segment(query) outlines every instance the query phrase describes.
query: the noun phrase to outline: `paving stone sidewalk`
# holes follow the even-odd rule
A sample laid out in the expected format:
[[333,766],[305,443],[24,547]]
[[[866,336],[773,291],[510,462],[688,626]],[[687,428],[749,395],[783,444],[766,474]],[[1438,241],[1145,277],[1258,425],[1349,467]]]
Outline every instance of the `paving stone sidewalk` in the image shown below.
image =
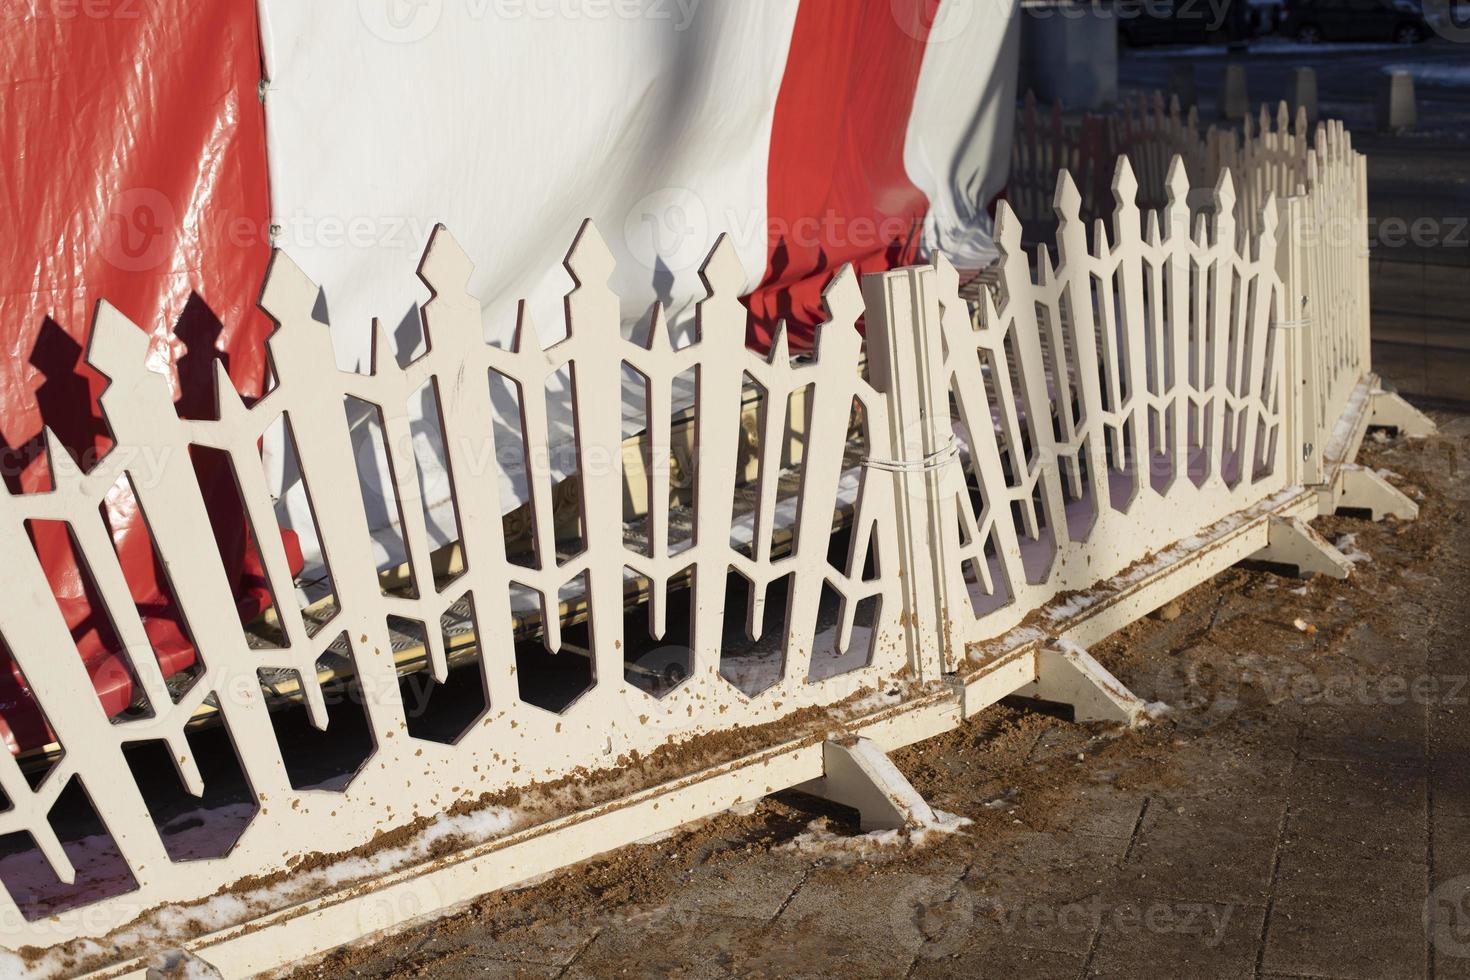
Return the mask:
[[[1268,569],[1236,569],[1188,595],[1177,618],[1144,620],[1096,648],[1099,658],[1142,695],[1174,704],[1171,718],[1130,735],[997,707],[957,731],[901,752],[895,762],[935,805],[975,820],[960,832],[924,846],[868,847],[844,812],[791,792],[661,841],[639,845],[373,946],[337,954],[302,975],[477,977],[727,976],[960,977],[1435,978],[1470,977],[1470,524],[1470,418],[1439,414],[1445,434],[1425,442],[1368,442],[1364,457],[1424,501],[1417,524],[1330,518],[1319,525],[1351,552],[1367,555],[1350,582],[1302,582]],[[814,820],[838,840],[804,838]]]

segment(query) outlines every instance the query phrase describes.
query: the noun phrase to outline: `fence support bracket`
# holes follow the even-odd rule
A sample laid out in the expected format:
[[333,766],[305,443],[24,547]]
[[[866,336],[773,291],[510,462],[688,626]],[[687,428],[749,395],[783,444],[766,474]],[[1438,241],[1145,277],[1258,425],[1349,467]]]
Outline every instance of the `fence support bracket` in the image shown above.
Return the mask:
[[1371,394],[1370,425],[1397,428],[1402,435],[1410,437],[1426,437],[1437,432],[1437,426],[1430,418],[1411,405],[1396,393],[1377,388]]
[[1131,692],[1083,648],[1073,643],[1062,641],[1056,645],[1043,647],[1035,655],[1036,679],[1015,691],[1013,695],[1072,706],[1076,722],[1119,722],[1135,728],[1146,716],[1145,703]]
[[823,747],[825,776],[792,787],[797,790],[858,810],[862,831],[912,828],[930,826],[937,822],[933,810],[880,748],[867,738],[838,741],[827,740]]
[[1415,520],[1419,511],[1418,505],[1402,492],[1390,484],[1378,473],[1370,468],[1355,464],[1342,464],[1341,487],[1336,500],[1336,507],[1371,511],[1373,521],[1381,520],[1386,514],[1405,520]]
[[1303,574],[1323,574],[1333,578],[1346,579],[1351,571],[1352,563],[1330,543],[1299,517],[1280,517],[1272,516],[1268,528],[1268,545],[1250,557],[1254,560],[1294,566]]

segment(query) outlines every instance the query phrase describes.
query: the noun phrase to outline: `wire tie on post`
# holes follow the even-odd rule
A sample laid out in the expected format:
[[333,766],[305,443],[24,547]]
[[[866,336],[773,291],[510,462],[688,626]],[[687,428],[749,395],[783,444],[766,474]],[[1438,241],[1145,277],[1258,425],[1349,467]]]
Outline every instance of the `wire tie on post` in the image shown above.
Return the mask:
[[917,460],[887,460],[864,456],[861,461],[864,467],[895,473],[918,472],[927,472],[940,469],[959,454],[952,435],[944,447]]

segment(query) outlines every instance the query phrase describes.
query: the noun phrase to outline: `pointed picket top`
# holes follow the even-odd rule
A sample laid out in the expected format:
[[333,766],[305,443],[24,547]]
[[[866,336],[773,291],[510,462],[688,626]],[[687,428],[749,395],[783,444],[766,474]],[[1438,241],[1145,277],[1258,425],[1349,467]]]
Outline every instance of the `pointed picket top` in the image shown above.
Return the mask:
[[994,241],[1001,255],[1019,255],[1022,250],[1022,229],[1020,221],[1008,202],[1003,199],[997,202],[994,230]]
[[44,425],[42,434],[45,446],[47,465],[50,472],[51,482],[55,492],[62,494],[70,493],[84,481],[84,474],[72,456],[69,450],[49,425]]
[[1207,216],[1202,212],[1194,216],[1192,239],[1198,249],[1207,249],[1209,245],[1208,224]]
[[469,281],[474,271],[474,265],[468,254],[443,223],[435,225],[415,273],[429,290],[432,296],[469,294]]
[[616,267],[615,258],[592,219],[588,218],[583,221],[563,264],[574,280],[577,288],[606,287]]
[[943,252],[936,252],[933,257],[938,293],[941,304],[948,306],[948,302],[958,296],[959,276],[954,266]]
[[1043,288],[1047,287],[1051,280],[1054,268],[1051,258],[1050,249],[1045,243],[1038,244],[1036,266],[1036,285]]
[[995,295],[993,289],[987,287],[980,290],[980,326],[982,330],[988,331],[1000,326],[1002,319],[999,312],[995,305]]
[[1079,220],[1082,200],[1080,193],[1069,170],[1063,169],[1058,174],[1053,206],[1061,224],[1066,225],[1073,224]]
[[672,350],[672,339],[668,328],[666,315],[662,303],[655,301],[652,309],[649,328],[646,340],[643,346],[648,352]]
[[1289,136],[1291,131],[1290,126],[1292,116],[1290,108],[1285,100],[1281,100],[1278,104],[1277,115],[1277,124],[1278,132],[1284,137]]
[[510,341],[510,349],[512,353],[519,354],[539,353],[545,350],[526,302],[522,300],[518,303],[516,320]]
[[777,322],[773,336],[770,350],[767,357],[767,363],[773,367],[785,369],[790,367],[790,359],[787,322],[783,317]]
[[1225,168],[1221,172],[1215,188],[1215,198],[1217,205],[1217,214],[1220,218],[1233,217],[1233,211],[1237,196],[1233,176],[1229,168]]
[[1177,206],[1183,206],[1187,208],[1187,204],[1190,187],[1190,180],[1182,156],[1176,154],[1171,160],[1166,179],[1166,196],[1171,210]]
[[1151,247],[1158,247],[1161,243],[1159,212],[1154,210],[1147,210],[1144,215],[1144,242]]
[[831,279],[821,294],[828,314],[826,321],[817,328],[819,336],[829,328],[844,326],[856,332],[856,321],[863,313],[865,308],[857,276],[851,264],[846,262]]
[[395,343],[391,335],[383,325],[380,318],[373,317],[371,323],[369,362],[369,375],[378,376],[382,370],[395,369],[399,367],[396,356]]
[[223,359],[217,359],[213,362],[216,412],[219,423],[229,424],[247,415],[248,411],[236,388]]
[[1260,225],[1263,247],[1274,249],[1276,238],[1275,234],[1279,221],[1276,204],[1277,194],[1273,191],[1267,194],[1263,207]]
[[138,326],[108,302],[103,300],[97,303],[86,351],[86,362],[110,379],[125,377],[145,369],[150,346],[149,336]]
[[1258,136],[1264,138],[1272,133],[1271,114],[1267,104],[1263,102],[1259,108],[1259,115]]
[[269,263],[258,303],[259,308],[283,328],[311,321],[318,297],[321,291],[319,286],[309,278],[287,253],[280,249],[274,249]]
[[707,290],[707,297],[711,299],[718,297],[738,297],[743,290],[746,274],[736,249],[728,234],[721,233],[699,270],[699,275]]
[[1304,139],[1306,135],[1308,123],[1307,113],[1305,105],[1300,105],[1296,108],[1294,132],[1298,138]]
[[1111,185],[1116,203],[1120,209],[1136,205],[1139,184],[1130,160],[1124,155],[1117,159]]
[[[1113,249],[1110,245],[1107,219],[1099,217],[1094,219],[1093,226],[1093,237],[1095,257],[1102,263],[1106,264],[1110,258]],[[1123,226],[1124,235],[1129,224],[1128,218],[1137,214],[1137,209],[1133,209],[1131,215],[1127,209],[1121,208],[1115,215],[1116,223]]]

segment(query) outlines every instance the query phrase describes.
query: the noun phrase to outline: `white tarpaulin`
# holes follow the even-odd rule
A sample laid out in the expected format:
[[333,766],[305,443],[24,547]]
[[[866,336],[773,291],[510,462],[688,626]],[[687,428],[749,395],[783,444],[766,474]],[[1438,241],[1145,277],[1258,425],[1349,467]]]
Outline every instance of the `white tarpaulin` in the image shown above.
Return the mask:
[[[368,0],[341,3],[260,0],[267,76],[266,113],[273,217],[278,243],[324,289],[324,307],[342,369],[367,371],[371,319],[380,318],[405,361],[421,342],[416,306],[428,297],[413,273],[433,225],[444,222],[477,265],[470,289],[482,301],[486,339],[508,339],[521,301],[543,342],[562,336],[561,299],[573,284],[560,264],[583,218],[593,218],[619,261],[611,284],[624,300],[625,330],[633,330],[660,301],[678,332],[704,294],[697,268],[720,233],[731,234],[753,291],[770,277],[775,235],[810,216],[830,240],[834,206],[828,201],[806,202],[779,178],[801,165],[791,140],[810,122],[844,133],[876,118],[896,118],[900,168],[928,206],[919,211],[924,249],[942,248],[962,267],[974,267],[991,254],[986,206],[1004,184],[1015,95],[1016,25],[1010,5],[928,0]],[[437,464],[434,429],[415,424],[435,543],[454,539],[448,484]],[[513,461],[502,485],[505,510],[526,498]],[[283,499],[294,527],[305,526],[305,498],[288,484]],[[891,191],[875,179],[862,206],[884,214]],[[830,183],[870,188],[846,166]],[[402,560],[390,533],[382,536],[384,563]],[[384,472],[366,472],[370,493],[385,485]],[[356,430],[365,441],[373,428],[359,417]],[[570,425],[565,407],[551,422]]]

